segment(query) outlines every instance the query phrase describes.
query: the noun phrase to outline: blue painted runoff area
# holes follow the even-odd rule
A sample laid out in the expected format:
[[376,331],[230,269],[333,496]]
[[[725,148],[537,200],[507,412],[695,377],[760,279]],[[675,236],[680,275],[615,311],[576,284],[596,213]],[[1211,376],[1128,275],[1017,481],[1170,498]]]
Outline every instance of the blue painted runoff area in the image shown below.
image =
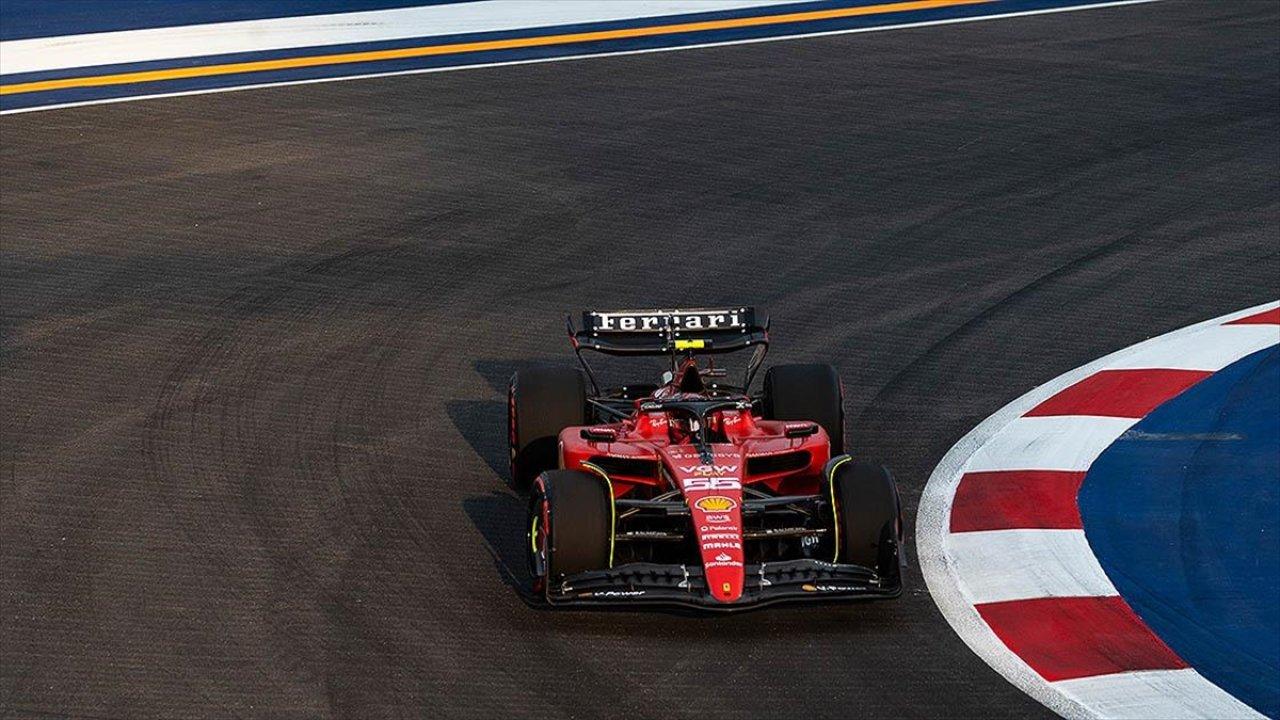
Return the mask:
[[4,0],[0,5],[0,40],[9,40],[224,22],[354,12],[472,1],[468,0]]
[[1154,632],[1203,676],[1268,717],[1280,718],[1280,345],[1244,357],[1160,406],[1107,449],[1089,470],[1078,498],[1088,541],[1117,590]]

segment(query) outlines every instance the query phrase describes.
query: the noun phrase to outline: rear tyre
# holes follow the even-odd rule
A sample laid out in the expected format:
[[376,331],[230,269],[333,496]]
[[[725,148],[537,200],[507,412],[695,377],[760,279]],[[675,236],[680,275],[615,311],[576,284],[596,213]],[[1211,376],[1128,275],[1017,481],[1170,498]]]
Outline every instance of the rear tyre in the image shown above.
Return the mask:
[[844,426],[842,389],[839,376],[834,367],[828,364],[790,364],[771,367],[765,375],[763,393],[763,411],[766,419],[783,420],[806,420],[816,422],[825,430],[829,438],[832,458],[844,452]]
[[828,470],[835,507],[835,527],[838,545],[833,561],[841,563],[852,563],[873,569],[890,587],[901,583],[901,555],[902,527],[900,503],[896,485],[888,469],[880,465],[853,462],[845,458],[835,458],[830,465],[835,472]]
[[522,489],[527,487],[541,472],[558,467],[558,435],[565,427],[588,424],[586,383],[581,372],[573,368],[536,368],[517,372],[511,379],[508,396],[508,432],[511,480],[514,486]]
[[610,566],[614,519],[613,500],[608,484],[602,477],[578,470],[550,470],[540,474],[532,484],[529,518],[530,569],[536,592],[545,592],[548,584],[580,572],[606,569]]

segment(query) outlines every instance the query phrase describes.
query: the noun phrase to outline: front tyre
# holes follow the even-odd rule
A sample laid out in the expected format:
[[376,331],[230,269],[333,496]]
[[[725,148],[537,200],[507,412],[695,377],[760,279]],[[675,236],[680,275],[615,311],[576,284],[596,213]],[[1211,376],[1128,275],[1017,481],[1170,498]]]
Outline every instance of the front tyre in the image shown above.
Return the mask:
[[529,527],[530,569],[536,592],[545,592],[549,584],[559,583],[564,577],[587,571],[608,569],[611,564],[614,524],[613,498],[608,483],[603,477],[578,470],[552,470],[541,473],[534,481],[530,492]]
[[834,459],[827,465],[828,490],[832,495],[836,543],[833,562],[857,564],[874,570],[884,583],[890,587],[901,585],[902,524],[900,502],[895,482],[888,469],[881,465],[854,462],[845,455]]

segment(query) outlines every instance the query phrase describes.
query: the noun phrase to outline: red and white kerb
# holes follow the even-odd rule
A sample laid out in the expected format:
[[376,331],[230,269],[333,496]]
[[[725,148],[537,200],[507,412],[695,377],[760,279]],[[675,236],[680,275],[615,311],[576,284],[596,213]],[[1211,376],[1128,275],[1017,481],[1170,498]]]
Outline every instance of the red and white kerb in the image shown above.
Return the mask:
[[1086,539],[1076,498],[1087,471],[1100,454],[1120,436],[1158,406],[1236,360],[1280,342],[1280,303],[1271,303],[1163,335],[1118,352],[1062,376],[1014,401],[958,442],[932,474],[921,501],[916,532],[922,567],[930,592],[953,627],[986,662],[1045,705],[1067,717],[1106,718],[1259,718],[1263,717],[1197,673],[1151,631],[1120,596],[1094,556]]

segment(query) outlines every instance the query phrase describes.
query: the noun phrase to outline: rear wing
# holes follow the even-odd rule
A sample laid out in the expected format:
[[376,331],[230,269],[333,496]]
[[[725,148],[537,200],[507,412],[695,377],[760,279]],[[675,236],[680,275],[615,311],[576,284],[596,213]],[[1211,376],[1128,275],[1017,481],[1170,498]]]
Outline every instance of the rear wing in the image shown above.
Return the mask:
[[668,309],[603,311],[586,311],[582,313],[581,328],[575,329],[571,317],[567,319],[568,331],[575,350],[587,349],[614,355],[663,355],[687,351],[712,354],[730,352],[768,343],[768,319],[758,323],[754,307],[732,307],[728,308]]
[[582,313],[580,328],[575,328],[572,316],[566,317],[567,330],[575,352],[597,394],[601,392],[595,376],[583,355],[582,350],[591,350],[610,355],[655,356],[670,355],[671,367],[675,371],[677,356],[682,353],[713,354],[732,352],[750,347],[756,348],[748,362],[742,387],[743,393],[747,391],[767,352],[769,319],[758,320],[755,308],[742,306],[721,308],[586,311]]

